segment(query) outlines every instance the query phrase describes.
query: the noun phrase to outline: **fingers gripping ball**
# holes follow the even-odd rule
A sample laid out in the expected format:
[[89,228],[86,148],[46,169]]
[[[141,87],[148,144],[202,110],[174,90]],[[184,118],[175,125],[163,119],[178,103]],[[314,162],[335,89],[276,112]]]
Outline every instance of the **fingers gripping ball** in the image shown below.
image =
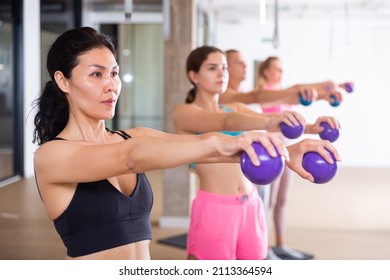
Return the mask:
[[323,131],[319,133],[320,138],[324,140],[328,140],[328,141],[332,142],[336,141],[339,137],[339,131],[340,130],[331,128],[329,124],[326,122],[321,122],[320,124],[324,129]]
[[290,126],[285,123],[281,123],[280,126],[281,131],[284,136],[290,139],[295,139],[299,137],[303,134],[304,130],[304,126],[301,124],[300,124],[297,126]]
[[312,101],[311,100],[307,100],[301,95],[303,94],[299,94],[299,101],[301,105],[308,106],[312,104]]
[[336,96],[332,95],[330,97],[331,100],[329,102],[331,106],[336,107],[340,105],[341,104],[338,100],[337,102]]
[[303,157],[302,165],[305,170],[313,175],[314,179],[314,183],[321,184],[326,183],[333,179],[337,172],[338,166],[337,168],[337,163],[332,153],[328,151],[332,157],[333,163],[331,164],[325,161],[325,159],[316,152],[310,152],[306,153]]
[[265,185],[270,183],[276,179],[281,173],[284,167],[284,160],[279,154],[276,158],[271,157],[267,151],[262,144],[255,142],[257,143],[251,143],[260,161],[260,166],[255,166],[251,161],[247,153],[243,152],[241,156],[241,168],[244,175],[253,183],[261,185]]

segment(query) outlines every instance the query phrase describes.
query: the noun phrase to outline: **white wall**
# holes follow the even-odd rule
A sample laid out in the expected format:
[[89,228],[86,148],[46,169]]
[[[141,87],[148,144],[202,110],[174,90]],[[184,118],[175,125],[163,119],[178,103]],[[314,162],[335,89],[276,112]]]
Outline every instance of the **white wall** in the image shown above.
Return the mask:
[[390,89],[388,85],[390,70],[390,21],[384,22],[372,20],[361,21],[352,19],[347,22],[342,19],[336,20],[332,23],[328,19],[318,20],[283,20],[279,21],[280,46],[276,50],[271,43],[263,40],[272,38],[274,25],[271,21],[264,26],[260,26],[258,18],[241,18],[239,23],[233,24],[216,20],[216,46],[224,50],[232,48],[240,50],[247,59],[248,69],[247,80],[244,85],[247,90],[253,88],[254,66],[254,61],[264,59],[271,55],[276,55],[282,58],[284,69],[283,85],[288,86],[298,83],[316,82],[329,79],[339,82],[350,80],[355,81],[355,93],[348,95],[344,95],[344,101],[339,107],[334,108],[322,101],[308,107],[298,106],[297,110],[301,112],[309,122],[314,122],[317,116],[324,115],[333,115],[339,119],[343,128],[339,140],[333,144],[338,148],[342,158],[341,166],[380,167],[390,167],[390,151],[387,131],[389,118],[386,109],[390,103]]
[[41,90],[40,77],[41,70],[40,47],[40,0],[24,0],[23,21],[24,27],[24,49],[23,53],[24,57],[23,66],[24,83],[23,87],[24,95],[24,143],[24,167],[25,177],[30,177],[34,175],[33,166],[33,154],[36,148],[36,147],[32,142],[33,130],[34,128],[33,123],[33,119],[35,115],[31,110],[33,101],[38,97]]

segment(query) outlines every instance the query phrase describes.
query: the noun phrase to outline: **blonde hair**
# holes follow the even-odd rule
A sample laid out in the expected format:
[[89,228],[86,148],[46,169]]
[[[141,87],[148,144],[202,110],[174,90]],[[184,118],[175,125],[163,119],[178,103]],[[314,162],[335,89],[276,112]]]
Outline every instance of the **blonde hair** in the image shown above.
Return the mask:
[[259,63],[257,70],[257,74],[256,87],[258,88],[262,88],[268,81],[267,82],[267,78],[265,75],[265,71],[271,67],[272,62],[279,60],[279,58],[275,56],[270,56],[265,60]]

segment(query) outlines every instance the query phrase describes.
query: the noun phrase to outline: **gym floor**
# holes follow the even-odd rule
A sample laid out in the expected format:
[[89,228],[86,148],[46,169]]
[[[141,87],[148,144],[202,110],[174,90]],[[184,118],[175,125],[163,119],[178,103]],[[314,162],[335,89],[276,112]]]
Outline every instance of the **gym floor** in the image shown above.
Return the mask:
[[[297,177],[290,191],[287,209],[286,228],[287,242],[290,247],[314,254],[316,260],[390,260],[390,190],[389,186],[390,178],[389,169],[367,168],[340,168],[335,178],[327,184],[321,185],[314,185]],[[0,189],[0,260],[39,260],[64,259],[65,249],[51,222],[46,216],[33,178],[29,178],[17,182]],[[162,198],[161,171],[148,172],[148,177],[153,186],[155,198],[154,206],[151,217],[153,226],[153,239],[150,247],[152,259],[159,260],[186,259],[185,250],[158,243],[159,239],[185,233],[187,229],[162,229],[158,227],[158,220],[162,211]],[[273,237],[271,228],[271,242]]]

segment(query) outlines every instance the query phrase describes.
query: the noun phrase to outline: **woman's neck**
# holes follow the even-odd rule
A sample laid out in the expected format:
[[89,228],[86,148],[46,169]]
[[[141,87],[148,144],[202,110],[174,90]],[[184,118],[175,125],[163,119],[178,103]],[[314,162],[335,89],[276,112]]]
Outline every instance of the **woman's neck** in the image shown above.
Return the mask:
[[100,143],[104,143],[108,135],[106,129],[104,120],[96,121],[90,121],[77,119],[70,117],[68,122],[65,128],[60,134],[63,138],[70,140],[84,142]]
[[203,93],[198,93],[193,103],[205,110],[210,111],[217,111],[219,108],[219,95],[218,93],[212,94],[207,93],[201,94]]
[[280,83],[276,82],[266,82],[263,87],[264,88],[270,90],[276,90],[280,89]]

